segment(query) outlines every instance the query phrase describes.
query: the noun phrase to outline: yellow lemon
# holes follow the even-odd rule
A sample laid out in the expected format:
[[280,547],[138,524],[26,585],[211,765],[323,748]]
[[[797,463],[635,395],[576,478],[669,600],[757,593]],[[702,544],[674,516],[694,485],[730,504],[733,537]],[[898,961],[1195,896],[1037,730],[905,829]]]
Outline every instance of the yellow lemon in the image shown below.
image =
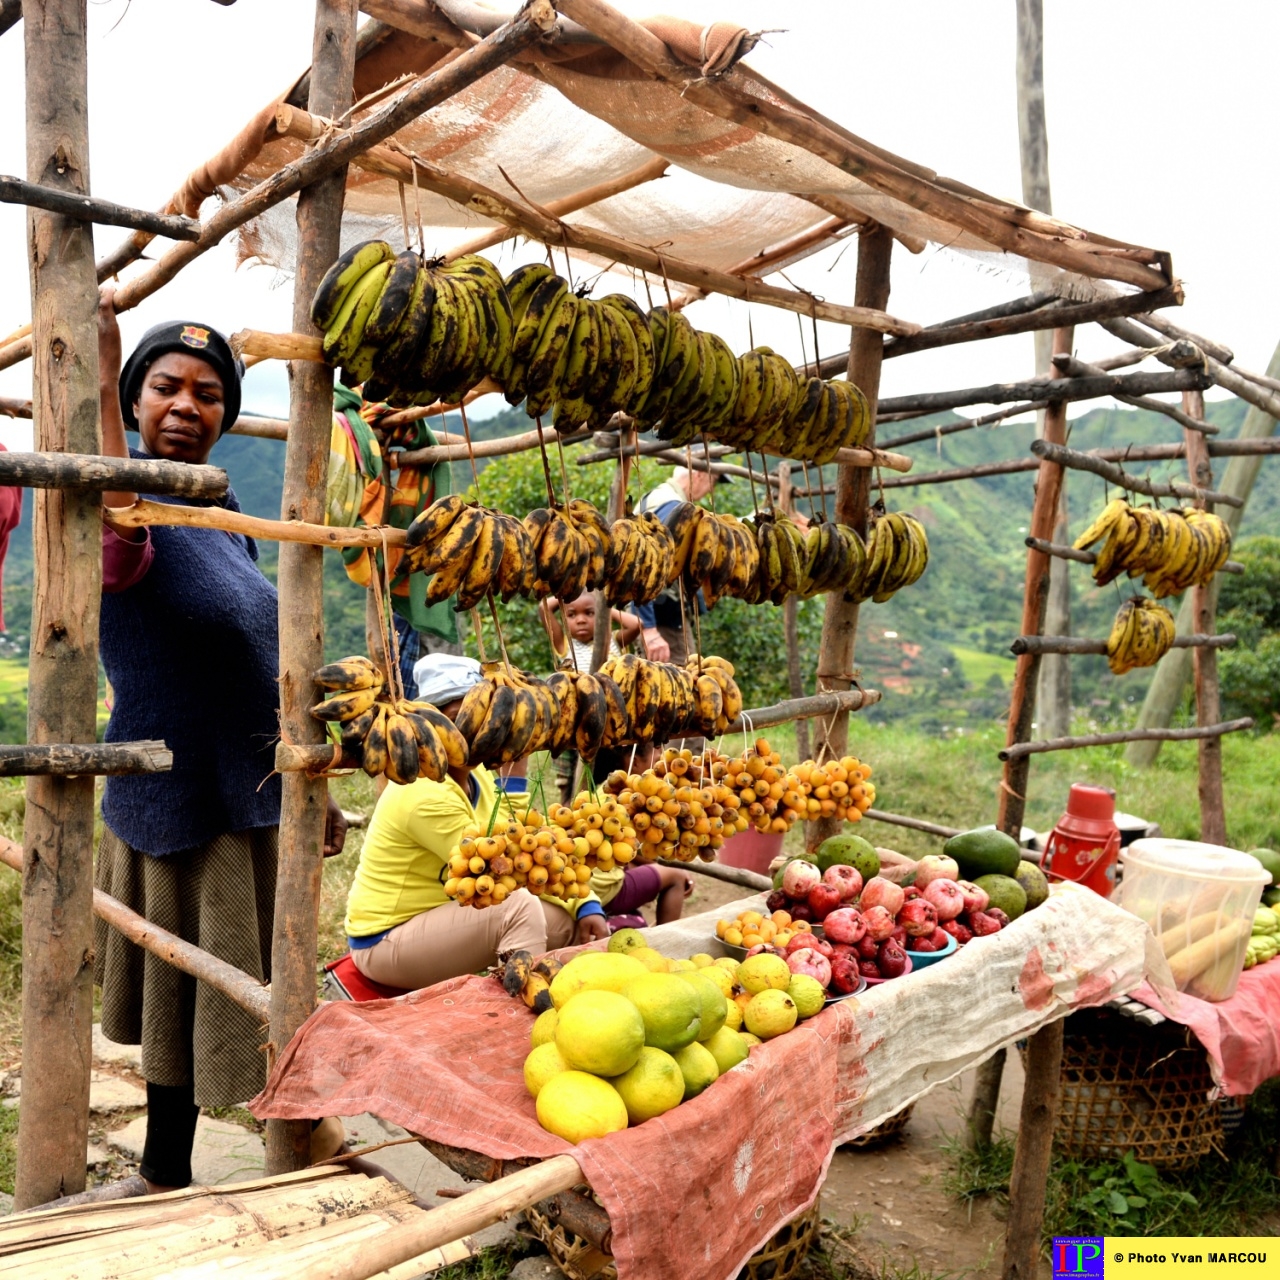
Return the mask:
[[639,1009],[645,1028],[645,1044],[672,1053],[697,1039],[701,1029],[701,997],[691,984],[675,973],[650,973],[630,981],[621,993]]
[[536,1048],[546,1043],[553,1041],[559,1012],[553,1008],[545,1011],[537,1017],[531,1031],[531,1047]]
[[685,959],[675,959],[669,961],[669,972],[675,973],[696,971],[697,967],[691,960]]
[[629,981],[647,972],[646,967],[629,955],[600,952],[585,952],[570,960],[555,976],[550,986],[550,994],[554,1008],[561,1009],[575,995],[588,990],[603,990],[617,992]]
[[717,1033],[703,1044],[716,1061],[718,1072],[722,1075],[747,1058],[748,1048],[739,1034],[726,1026],[721,1028]]
[[706,953],[696,953],[689,958],[696,968],[701,969],[711,967],[715,964],[713,957]]
[[628,1119],[626,1107],[616,1089],[607,1081],[577,1070],[569,1070],[554,1076],[541,1090],[536,1101],[537,1119],[544,1129],[575,1145],[587,1139],[603,1137],[627,1127]]
[[641,1124],[646,1120],[660,1115],[676,1106],[683,1100],[685,1085],[684,1078],[677,1063],[671,1055],[657,1048],[647,1046],[641,1050],[640,1057],[633,1067],[610,1082],[622,1099],[631,1124]]
[[714,962],[715,967],[721,968],[736,980],[736,976],[739,964],[734,958],[726,956],[718,958]]
[[536,1099],[547,1082],[555,1076],[570,1069],[570,1065],[565,1060],[554,1042],[547,1042],[533,1049],[525,1060],[523,1071],[525,1085],[530,1095]]
[[821,1011],[826,1000],[826,991],[816,979],[806,974],[795,974],[786,991],[795,1004],[800,1019],[806,1019]]
[[769,989],[754,995],[744,1011],[744,1022],[749,1032],[763,1040],[767,1040],[790,1030],[795,1026],[798,1015],[797,1006],[785,990]]
[[644,965],[649,972],[660,973],[669,972],[670,964],[668,958],[655,950],[646,946],[634,949],[628,953],[630,957],[635,959]]
[[554,1040],[567,1063],[575,1069],[607,1077],[619,1075],[634,1065],[644,1044],[645,1026],[639,1011],[633,1003],[614,991],[582,991],[560,1009]]
[[792,976],[786,962],[781,957],[767,953],[758,953],[743,961],[739,966],[738,979],[743,988],[753,995],[770,989],[786,991]]
[[749,1032],[739,1031],[738,1034],[743,1041],[749,1048],[762,1043],[761,1039],[757,1036]]
[[727,1000],[733,995],[734,977],[728,970],[714,964],[697,970],[698,975],[715,984]]
[[717,985],[711,980],[694,970],[691,974],[682,972],[678,976],[696,991],[701,1004],[701,1027],[696,1039],[701,1042],[706,1042],[723,1026],[727,1017],[727,1001]]
[[705,1046],[695,1042],[686,1046],[673,1056],[681,1072],[684,1082],[684,1099],[694,1098],[718,1078],[719,1070],[715,1059]]
[[606,949],[611,953],[628,953],[636,949],[647,947],[643,934],[639,930],[632,928],[624,928],[611,935]]
[[726,1018],[724,1026],[730,1030],[736,1031],[740,1029],[742,1024],[742,1007],[734,1000],[727,1000],[726,1005]]

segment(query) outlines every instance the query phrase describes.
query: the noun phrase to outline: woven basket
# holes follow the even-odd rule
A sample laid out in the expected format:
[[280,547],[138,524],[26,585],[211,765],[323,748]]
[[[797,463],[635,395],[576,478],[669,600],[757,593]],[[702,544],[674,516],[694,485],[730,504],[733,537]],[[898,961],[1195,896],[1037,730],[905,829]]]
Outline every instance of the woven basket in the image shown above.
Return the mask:
[[900,1136],[908,1123],[914,1108],[913,1102],[867,1132],[841,1144],[843,1148],[868,1149],[884,1145]]
[[[809,1251],[820,1227],[819,1200],[809,1209],[783,1226],[747,1263],[739,1273],[738,1280],[792,1280]],[[617,1270],[610,1257],[590,1242],[554,1222],[534,1206],[525,1210],[525,1216],[534,1232],[546,1247],[553,1262],[571,1280],[617,1280]]]
[[1211,1098],[1213,1084],[1204,1050],[1186,1028],[1170,1021],[1151,1027],[1102,1011],[1086,1011],[1067,1019],[1061,1071],[1062,1094],[1054,1142],[1066,1156],[1083,1159],[1116,1159],[1129,1152],[1138,1160],[1171,1170],[1190,1167],[1211,1150],[1223,1150],[1223,1132],[1220,1107]]

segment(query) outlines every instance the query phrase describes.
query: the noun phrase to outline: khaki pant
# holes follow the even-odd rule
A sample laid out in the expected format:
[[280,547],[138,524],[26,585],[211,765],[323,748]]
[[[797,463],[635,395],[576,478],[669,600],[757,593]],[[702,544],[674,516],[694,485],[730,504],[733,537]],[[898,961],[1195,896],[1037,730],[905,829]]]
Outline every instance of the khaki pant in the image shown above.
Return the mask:
[[372,948],[352,950],[352,960],[364,976],[386,985],[416,990],[465,974],[477,973],[495,964],[499,955],[523,949],[535,956],[571,944],[575,926],[574,918],[559,905],[544,902],[520,888],[500,905],[480,910],[452,903],[424,912],[397,926]]

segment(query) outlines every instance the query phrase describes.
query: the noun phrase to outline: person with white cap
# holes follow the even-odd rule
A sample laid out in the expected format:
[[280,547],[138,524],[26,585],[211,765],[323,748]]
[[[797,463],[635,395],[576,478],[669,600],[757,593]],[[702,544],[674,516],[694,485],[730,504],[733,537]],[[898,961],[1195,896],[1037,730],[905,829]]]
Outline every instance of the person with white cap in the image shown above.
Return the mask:
[[[365,977],[393,988],[416,989],[486,968],[511,951],[526,950],[533,954],[608,936],[602,905],[594,895],[571,904],[545,896],[539,899],[520,888],[501,903],[481,911],[449,900],[444,891],[448,859],[467,825],[487,822],[498,802],[500,789],[495,775],[482,765],[452,769],[441,783],[422,778],[408,785],[388,784],[375,806],[349,895],[345,925],[354,964]],[[482,678],[479,664],[469,657],[429,653],[414,666],[419,700],[430,702],[452,720],[466,692]]]

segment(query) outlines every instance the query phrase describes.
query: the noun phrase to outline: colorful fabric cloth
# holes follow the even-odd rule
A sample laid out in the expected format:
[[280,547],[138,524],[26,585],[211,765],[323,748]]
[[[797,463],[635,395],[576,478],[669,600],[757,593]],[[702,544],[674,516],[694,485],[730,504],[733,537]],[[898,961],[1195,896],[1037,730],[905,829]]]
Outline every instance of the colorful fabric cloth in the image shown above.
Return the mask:
[[354,527],[360,517],[366,489],[371,481],[376,481],[383,473],[383,459],[378,439],[359,412],[363,401],[358,393],[340,385],[334,388],[334,410],[326,491],[326,524],[338,527]]
[[[451,465],[443,461],[426,470],[413,466],[400,466],[391,480],[389,466],[367,480],[355,524],[367,526],[385,525],[406,530],[420,512],[437,499],[452,492]],[[445,640],[458,641],[456,618],[448,601],[429,606],[425,601],[427,574],[409,574],[402,569],[403,548],[389,547],[388,552],[392,609],[420,632],[425,631]],[[347,573],[356,584],[369,588],[376,564],[379,581],[382,577],[383,551],[348,547],[342,554]],[[396,443],[412,449],[430,447],[438,443],[425,418],[396,430]],[[378,422],[396,410],[384,403],[362,404],[361,417],[376,437],[379,433]]]

